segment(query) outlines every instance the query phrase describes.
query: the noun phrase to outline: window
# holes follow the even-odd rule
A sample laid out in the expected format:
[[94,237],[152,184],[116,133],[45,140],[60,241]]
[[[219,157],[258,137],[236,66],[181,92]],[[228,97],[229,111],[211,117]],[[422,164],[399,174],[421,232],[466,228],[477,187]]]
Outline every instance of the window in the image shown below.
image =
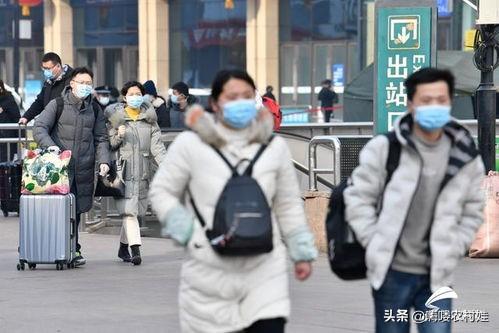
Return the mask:
[[280,0],[280,42],[316,40],[324,40],[347,39],[357,34],[358,0]]
[[32,38],[28,40],[24,39],[20,40],[20,47],[43,47],[44,40],[43,35],[43,4],[30,8],[30,16],[21,16],[20,7],[16,5],[7,5],[5,1],[0,1],[0,46],[9,47],[13,47],[14,42],[13,37],[12,24],[15,18],[15,13],[16,7],[19,12],[19,19],[31,20],[32,30]]
[[225,0],[171,0],[170,5],[170,78],[170,82],[185,81],[190,87],[199,88],[208,88],[218,71],[225,68],[246,68],[246,0],[234,0],[234,9],[225,9]]
[[129,45],[134,46],[138,44],[138,5],[137,1],[129,0],[103,0],[99,1],[93,0],[72,0],[73,12],[74,42],[75,46],[79,47],[104,46],[120,46]]

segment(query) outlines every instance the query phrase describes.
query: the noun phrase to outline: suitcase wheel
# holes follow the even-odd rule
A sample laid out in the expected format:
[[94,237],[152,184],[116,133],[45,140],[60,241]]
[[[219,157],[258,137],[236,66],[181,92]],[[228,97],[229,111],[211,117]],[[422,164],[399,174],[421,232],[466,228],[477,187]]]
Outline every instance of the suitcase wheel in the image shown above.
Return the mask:
[[28,264],[29,269],[32,270],[36,269],[36,264]]
[[25,268],[25,264],[23,263],[18,263],[17,265],[17,269],[18,271],[23,270],[24,272]]

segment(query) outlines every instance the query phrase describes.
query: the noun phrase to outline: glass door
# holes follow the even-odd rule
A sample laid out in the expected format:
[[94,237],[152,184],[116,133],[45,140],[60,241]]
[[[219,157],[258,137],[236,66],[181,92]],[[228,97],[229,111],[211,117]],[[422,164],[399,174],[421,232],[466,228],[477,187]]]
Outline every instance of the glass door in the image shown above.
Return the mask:
[[309,106],[311,102],[310,94],[311,92],[310,80],[311,82],[311,50],[310,45],[305,44],[283,45],[281,48],[281,80],[280,103],[284,105],[290,105]]

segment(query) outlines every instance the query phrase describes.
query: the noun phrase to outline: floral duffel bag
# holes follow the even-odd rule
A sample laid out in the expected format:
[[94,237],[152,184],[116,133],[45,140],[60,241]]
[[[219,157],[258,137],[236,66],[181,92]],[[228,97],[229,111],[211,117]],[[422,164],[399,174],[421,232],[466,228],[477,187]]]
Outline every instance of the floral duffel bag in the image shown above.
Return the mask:
[[63,151],[59,154],[52,152],[40,150],[29,150],[23,161],[23,169],[21,191],[22,194],[68,194],[70,191],[70,187],[68,173],[68,167],[71,157],[71,151],[67,150]]

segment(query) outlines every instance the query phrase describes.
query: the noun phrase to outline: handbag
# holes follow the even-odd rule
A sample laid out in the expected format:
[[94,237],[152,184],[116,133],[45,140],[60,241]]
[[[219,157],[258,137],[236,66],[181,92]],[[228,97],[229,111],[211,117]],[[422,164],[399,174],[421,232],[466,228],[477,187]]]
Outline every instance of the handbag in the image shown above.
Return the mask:
[[71,158],[71,151],[67,150],[63,151],[58,154],[47,150],[29,150],[23,162],[21,194],[69,194],[70,189],[68,169]]
[[110,169],[107,175],[103,177],[99,175],[97,181],[97,183],[95,191],[94,196],[99,197],[104,197],[125,198],[125,184],[122,178],[125,161],[121,159],[119,166],[116,161],[111,161],[109,165]]

